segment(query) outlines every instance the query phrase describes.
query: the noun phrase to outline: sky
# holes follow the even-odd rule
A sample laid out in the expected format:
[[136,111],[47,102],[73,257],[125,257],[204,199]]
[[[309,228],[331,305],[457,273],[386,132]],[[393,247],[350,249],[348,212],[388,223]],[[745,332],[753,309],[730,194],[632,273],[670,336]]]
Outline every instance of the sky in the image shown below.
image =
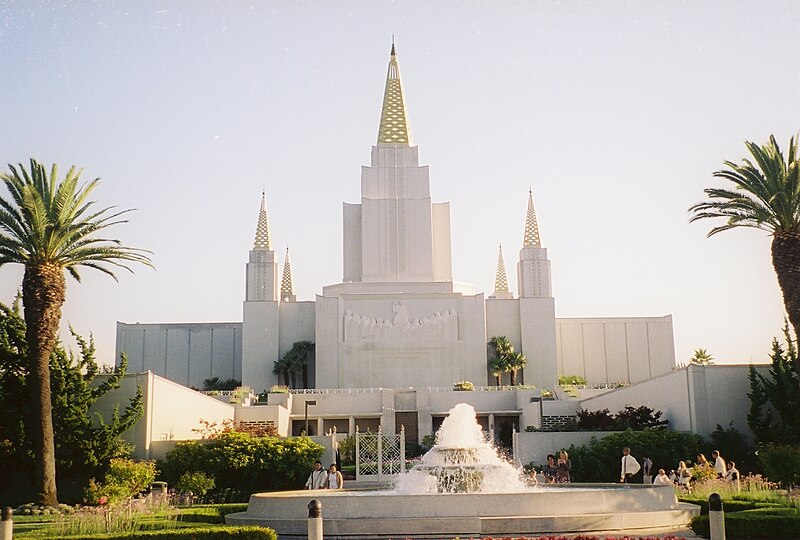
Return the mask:
[[[27,162],[28,158],[83,168],[83,179],[103,178],[93,197],[102,204],[137,209],[112,234],[128,245],[152,250],[156,271],[143,267],[119,275],[119,282],[87,269],[80,284],[69,278],[62,336],[69,347],[67,325],[95,338],[102,363],[113,363],[116,322],[241,321],[246,259],[253,242],[262,189],[266,192],[272,241],[281,261],[288,245],[298,300],[313,300],[323,287],[342,280],[342,202],[360,202],[360,171],[375,144],[392,37],[396,43],[412,134],[423,164],[430,164],[432,200],[451,202],[453,278],[489,295],[493,289],[498,245],[502,243],[512,291],[516,292],[516,263],[522,243],[528,190],[532,188],[543,243],[551,260],[557,316],[673,316],[677,362],[685,362],[696,348],[706,348],[718,363],[766,362],[771,340],[782,332],[783,303],[770,260],[770,236],[757,230],[734,230],[706,239],[713,222],[689,224],[687,209],[704,198],[703,188],[724,185],[711,174],[746,155],[744,140],[762,143],[773,133],[784,148],[800,127],[800,2],[672,1],[340,1],[336,2],[140,1],[93,2],[0,0],[0,164]],[[0,301],[10,304],[21,283],[22,268],[0,266]]]

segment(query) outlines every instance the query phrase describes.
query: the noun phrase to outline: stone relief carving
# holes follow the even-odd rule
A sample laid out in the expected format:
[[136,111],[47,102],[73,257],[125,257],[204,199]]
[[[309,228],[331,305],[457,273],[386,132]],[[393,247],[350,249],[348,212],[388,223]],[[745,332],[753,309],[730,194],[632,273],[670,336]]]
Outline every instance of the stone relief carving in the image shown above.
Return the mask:
[[402,340],[437,341],[458,341],[458,317],[455,307],[442,312],[435,312],[431,317],[414,318],[410,317],[407,306],[399,302],[394,302],[392,306],[394,317],[390,320],[361,315],[348,309],[344,315],[344,338],[346,342],[369,341],[398,341]]

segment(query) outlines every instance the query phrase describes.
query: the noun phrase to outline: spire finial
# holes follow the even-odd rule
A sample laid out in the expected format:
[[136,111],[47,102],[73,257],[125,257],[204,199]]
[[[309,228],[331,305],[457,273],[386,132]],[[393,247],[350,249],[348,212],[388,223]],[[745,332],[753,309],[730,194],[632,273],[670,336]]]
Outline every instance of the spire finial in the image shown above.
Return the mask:
[[291,266],[289,255],[289,248],[287,244],[285,255],[284,265],[281,284],[281,302],[294,302],[296,299],[293,289]]
[[411,139],[410,132],[400,77],[399,66],[397,60],[395,44],[393,40],[388,70],[378,136],[378,145],[411,145]]
[[500,244],[498,254],[496,274],[495,285],[495,296],[501,296],[497,293],[509,293],[508,285],[502,249],[502,244]]
[[523,245],[523,247],[541,247],[541,243],[538,225],[534,208],[532,193],[532,189],[529,189],[529,196],[525,227]]
[[254,245],[254,249],[262,249],[271,250],[271,243],[270,239],[265,191],[262,191],[262,195],[257,226],[256,231]]

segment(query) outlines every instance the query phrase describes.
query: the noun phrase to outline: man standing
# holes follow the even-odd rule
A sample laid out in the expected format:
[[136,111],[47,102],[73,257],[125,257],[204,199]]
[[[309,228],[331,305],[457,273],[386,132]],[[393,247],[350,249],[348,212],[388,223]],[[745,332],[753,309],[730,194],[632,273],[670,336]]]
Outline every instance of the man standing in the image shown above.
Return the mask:
[[630,449],[626,446],[623,450],[623,455],[621,461],[621,469],[620,482],[628,484],[631,479],[641,468],[638,462],[630,453]]
[[305,485],[305,489],[311,489],[309,490],[319,489],[323,489],[325,483],[326,477],[326,471],[323,469],[322,464],[319,460],[315,461],[313,470],[311,472]]
[[726,475],[727,469],[725,461],[721,456],[718,450],[714,450],[712,453],[712,458],[714,458],[714,469],[718,479],[724,479]]
[[652,473],[652,464],[653,466],[652,460],[648,457],[644,457],[642,464],[643,476],[643,484],[650,484],[653,482]]

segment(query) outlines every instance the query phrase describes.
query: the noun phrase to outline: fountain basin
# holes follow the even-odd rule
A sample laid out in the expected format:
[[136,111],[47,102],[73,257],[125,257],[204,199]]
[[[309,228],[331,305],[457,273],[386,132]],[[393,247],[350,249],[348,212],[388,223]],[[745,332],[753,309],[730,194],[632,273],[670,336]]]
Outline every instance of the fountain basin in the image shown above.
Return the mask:
[[340,490],[296,491],[255,494],[251,496],[247,512],[226,515],[226,523],[270,526],[282,537],[307,537],[308,503],[315,498],[322,503],[324,533],[326,538],[435,537],[542,534],[551,533],[652,530],[685,527],[692,517],[699,514],[699,506],[678,502],[671,486],[598,484],[544,485],[524,491],[507,493],[433,493],[405,495],[390,491],[356,491]]

